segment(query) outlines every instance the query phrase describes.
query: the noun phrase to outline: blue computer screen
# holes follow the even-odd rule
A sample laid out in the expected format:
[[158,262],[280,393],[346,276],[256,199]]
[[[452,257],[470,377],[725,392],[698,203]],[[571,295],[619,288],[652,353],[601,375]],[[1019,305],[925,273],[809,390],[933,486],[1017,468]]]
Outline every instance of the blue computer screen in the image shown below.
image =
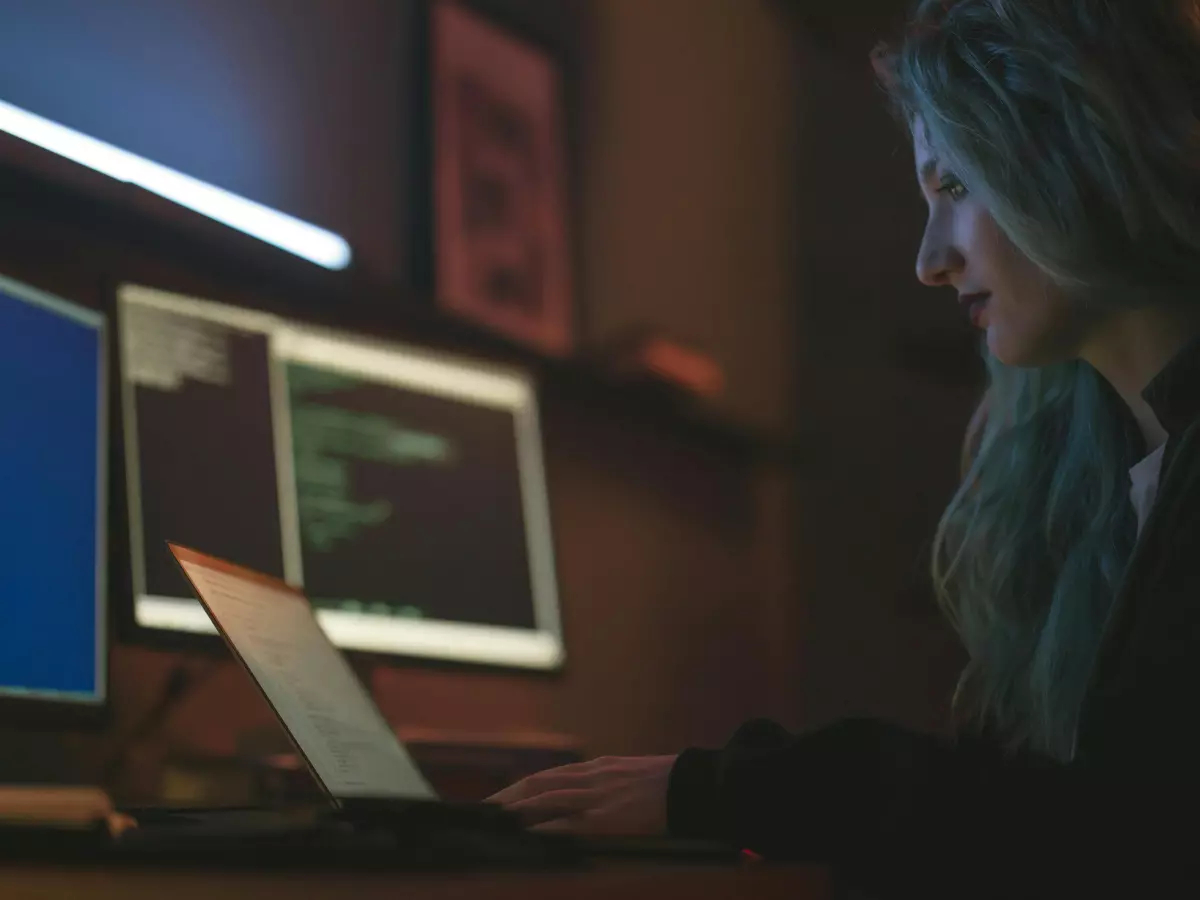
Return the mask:
[[103,568],[104,388],[105,356],[103,319],[95,313],[0,278],[0,694],[91,703],[104,699],[105,631]]

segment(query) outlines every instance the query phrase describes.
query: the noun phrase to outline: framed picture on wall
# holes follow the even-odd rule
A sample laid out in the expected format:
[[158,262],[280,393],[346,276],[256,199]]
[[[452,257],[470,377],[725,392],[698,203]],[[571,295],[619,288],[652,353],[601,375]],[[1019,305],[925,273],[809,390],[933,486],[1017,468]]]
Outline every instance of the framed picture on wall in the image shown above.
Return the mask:
[[434,0],[431,17],[432,39],[433,184],[436,291],[440,307],[549,355],[564,356],[572,350],[573,326],[572,284],[567,220],[565,131],[562,117],[560,71],[544,51],[515,37],[453,0]]

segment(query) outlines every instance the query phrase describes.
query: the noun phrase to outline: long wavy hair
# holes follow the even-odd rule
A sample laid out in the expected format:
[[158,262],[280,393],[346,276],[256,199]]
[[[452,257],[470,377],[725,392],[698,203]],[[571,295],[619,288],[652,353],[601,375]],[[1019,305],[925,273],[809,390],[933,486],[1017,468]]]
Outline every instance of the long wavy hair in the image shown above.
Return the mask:
[[[876,49],[873,63],[896,112],[911,127],[923,127],[931,146],[988,210],[1015,245],[1082,303],[1139,304],[1177,297],[1200,282],[1200,0],[920,0],[900,41]],[[935,538],[932,571],[939,602],[963,639],[969,658],[954,698],[959,717],[1014,746],[1068,760],[1072,756],[1078,717],[1105,622],[1136,537],[1127,470],[1143,452],[1128,409],[1096,371],[1081,360],[1021,370],[988,358],[989,384],[968,430],[963,481],[941,519]]]

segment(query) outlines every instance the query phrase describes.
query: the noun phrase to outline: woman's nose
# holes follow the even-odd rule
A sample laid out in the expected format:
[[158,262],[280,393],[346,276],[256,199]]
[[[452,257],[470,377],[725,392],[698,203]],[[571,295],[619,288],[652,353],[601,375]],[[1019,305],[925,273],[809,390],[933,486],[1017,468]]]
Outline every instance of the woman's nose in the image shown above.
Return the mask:
[[952,283],[952,277],[964,267],[965,261],[962,255],[950,241],[942,240],[927,231],[917,255],[916,272],[918,279],[924,284],[931,287],[944,286]]

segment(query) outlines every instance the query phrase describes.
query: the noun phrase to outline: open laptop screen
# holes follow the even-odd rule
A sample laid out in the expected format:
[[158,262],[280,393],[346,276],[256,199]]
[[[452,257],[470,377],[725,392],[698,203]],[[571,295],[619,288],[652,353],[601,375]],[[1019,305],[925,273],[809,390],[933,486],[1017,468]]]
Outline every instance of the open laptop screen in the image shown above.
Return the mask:
[[435,795],[339,651],[320,628],[306,596],[284,582],[172,544],[171,550],[216,626],[254,680],[319,783],[335,802],[354,798],[435,799]]

